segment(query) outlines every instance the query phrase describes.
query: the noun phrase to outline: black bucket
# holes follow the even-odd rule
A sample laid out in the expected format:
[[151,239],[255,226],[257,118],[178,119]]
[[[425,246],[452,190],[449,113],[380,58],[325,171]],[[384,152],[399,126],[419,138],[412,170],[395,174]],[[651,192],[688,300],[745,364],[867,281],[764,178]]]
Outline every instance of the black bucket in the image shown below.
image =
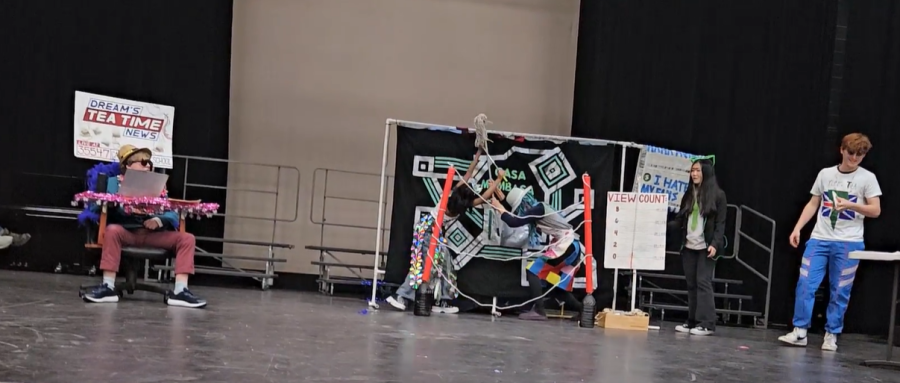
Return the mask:
[[416,291],[413,312],[415,316],[431,316],[432,310],[434,303],[434,291],[430,284],[422,284]]
[[590,294],[585,296],[583,303],[583,309],[581,313],[581,318],[579,322],[579,326],[583,328],[593,328],[595,325],[595,321],[594,316],[596,303],[594,297]]

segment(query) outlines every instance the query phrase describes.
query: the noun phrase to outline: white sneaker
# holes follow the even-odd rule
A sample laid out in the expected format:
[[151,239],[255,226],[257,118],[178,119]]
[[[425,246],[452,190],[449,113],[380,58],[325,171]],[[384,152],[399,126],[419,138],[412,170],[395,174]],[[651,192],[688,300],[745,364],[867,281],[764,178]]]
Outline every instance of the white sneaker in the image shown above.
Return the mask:
[[690,334],[693,335],[704,336],[711,335],[715,332],[714,331],[704,327],[696,327],[690,330]]
[[13,237],[9,236],[0,236],[0,250],[7,248],[13,243]]
[[459,312],[459,308],[451,305],[445,301],[442,300],[441,302],[437,304],[432,307],[432,312],[435,313],[451,314],[455,314]]
[[386,301],[393,307],[398,310],[402,311],[406,311],[406,306],[405,299],[401,297],[394,295],[389,296]]
[[687,324],[689,323],[684,323],[684,324],[676,326],[675,329],[676,332],[683,333],[691,333],[689,332],[693,329]]
[[795,346],[806,346],[808,342],[805,331],[799,328],[795,328],[792,332],[778,338],[778,340],[784,343]]
[[836,351],[838,347],[836,343],[837,337],[835,334],[830,333],[826,333],[821,349],[827,351]]

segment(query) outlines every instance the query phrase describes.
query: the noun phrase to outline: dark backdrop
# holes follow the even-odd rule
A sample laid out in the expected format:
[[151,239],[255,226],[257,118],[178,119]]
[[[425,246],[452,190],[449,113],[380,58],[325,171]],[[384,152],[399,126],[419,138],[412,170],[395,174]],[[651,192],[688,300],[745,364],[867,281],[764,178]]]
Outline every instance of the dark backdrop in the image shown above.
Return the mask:
[[[900,212],[897,201],[900,194],[900,179],[895,168],[900,162],[900,131],[900,62],[900,5],[891,0],[875,0],[866,2],[849,1],[847,49],[838,131],[839,136],[856,131],[867,133],[873,141],[874,149],[864,161],[863,166],[875,172],[884,194],[882,198],[882,216],[866,223],[866,247],[873,250],[900,251],[900,239],[895,228],[900,227]],[[846,328],[851,331],[886,334],[889,311],[890,290],[893,274],[890,265],[863,261],[858,272],[846,320]]]
[[[777,221],[770,323],[789,324],[793,309],[793,295],[802,249],[789,248],[787,240],[819,169],[838,163],[839,137],[826,139],[827,114],[834,43],[837,1],[765,0],[746,2],[692,1],[688,2],[603,0],[581,2],[573,126],[572,135],[639,142],[695,153],[716,153],[719,182],[728,194],[729,202],[748,205]],[[899,241],[890,237],[887,229],[900,220],[890,200],[900,190],[887,165],[900,161],[895,147],[900,136],[890,130],[898,126],[900,47],[900,17],[897,4],[888,0],[851,3],[839,135],[859,130],[871,136],[876,148],[863,165],[877,173],[884,191],[884,217],[867,222],[867,244],[870,249],[897,250]],[[889,272],[884,265],[864,265],[858,273],[845,329],[850,332],[886,333],[888,303],[883,300],[889,288]],[[743,227],[763,243],[769,242],[768,227],[759,220],[745,216]],[[717,275],[749,274],[734,262],[721,262]],[[748,242],[741,247],[742,258],[764,259],[767,255]],[[747,287],[759,292],[765,285],[757,283]],[[807,238],[813,224],[803,234]]]
[[[4,52],[0,65],[0,93],[2,109],[0,116],[0,205],[5,206],[0,224],[33,234],[32,243],[16,252],[30,263],[30,269],[43,270],[60,262],[76,262],[72,255],[81,253],[83,237],[76,234],[74,221],[28,217],[9,206],[68,206],[73,194],[81,190],[85,172],[94,162],[73,157],[73,134],[74,92],[78,90],[105,95],[175,106],[174,154],[228,158],[228,130],[232,0],[190,1],[167,0],[127,1],[8,0],[0,2],[0,51]],[[191,163],[190,182],[223,185],[227,180],[227,166],[203,167]],[[224,220],[214,219],[189,224],[189,231],[202,235],[222,236]],[[176,160],[169,186],[175,196],[180,194],[184,177],[182,161]],[[207,193],[192,188],[187,196],[225,203],[225,191]]]

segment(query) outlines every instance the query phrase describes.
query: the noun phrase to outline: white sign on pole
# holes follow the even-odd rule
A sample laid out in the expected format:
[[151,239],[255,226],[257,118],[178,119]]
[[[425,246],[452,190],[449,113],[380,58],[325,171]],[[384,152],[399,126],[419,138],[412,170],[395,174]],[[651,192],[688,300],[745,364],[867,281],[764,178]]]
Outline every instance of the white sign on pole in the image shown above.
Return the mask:
[[667,209],[669,198],[668,194],[654,193],[641,193],[609,192],[607,207],[604,267],[608,269],[653,270],[665,270],[666,227]]
[[76,91],[74,114],[74,155],[78,158],[115,162],[118,149],[123,145],[130,144],[140,148],[149,148],[153,153],[154,167],[172,169],[172,149],[174,118],[174,107],[105,96]]

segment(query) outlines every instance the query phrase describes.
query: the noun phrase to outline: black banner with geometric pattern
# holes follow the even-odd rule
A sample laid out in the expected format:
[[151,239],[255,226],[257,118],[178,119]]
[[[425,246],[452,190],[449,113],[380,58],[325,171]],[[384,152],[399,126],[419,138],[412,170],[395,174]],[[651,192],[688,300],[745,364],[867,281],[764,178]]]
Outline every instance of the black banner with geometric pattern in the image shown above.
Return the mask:
[[[506,181],[500,186],[505,193],[514,187],[532,186],[536,200],[545,202],[561,213],[574,228],[583,223],[583,173],[591,175],[593,210],[593,248],[602,254],[605,225],[606,194],[610,190],[614,161],[614,146],[581,143],[577,141],[558,142],[492,135],[488,153],[495,163],[507,171]],[[408,272],[413,228],[421,215],[431,212],[440,199],[449,165],[456,167],[456,181],[464,174],[475,154],[474,135],[462,131],[430,130],[398,126],[395,177],[389,251],[385,280],[396,283],[402,281]],[[448,246],[452,251],[460,290],[468,294],[503,297],[522,296],[523,262],[478,259],[479,255],[493,258],[520,257],[523,250],[501,246],[496,227],[499,221],[492,209],[478,208],[472,209],[449,226],[444,228]],[[487,186],[487,180],[494,178],[497,169],[486,155],[482,155],[472,178],[477,181],[479,191]],[[584,288],[583,268],[576,276],[575,288]],[[583,235],[583,227],[577,231]]]

